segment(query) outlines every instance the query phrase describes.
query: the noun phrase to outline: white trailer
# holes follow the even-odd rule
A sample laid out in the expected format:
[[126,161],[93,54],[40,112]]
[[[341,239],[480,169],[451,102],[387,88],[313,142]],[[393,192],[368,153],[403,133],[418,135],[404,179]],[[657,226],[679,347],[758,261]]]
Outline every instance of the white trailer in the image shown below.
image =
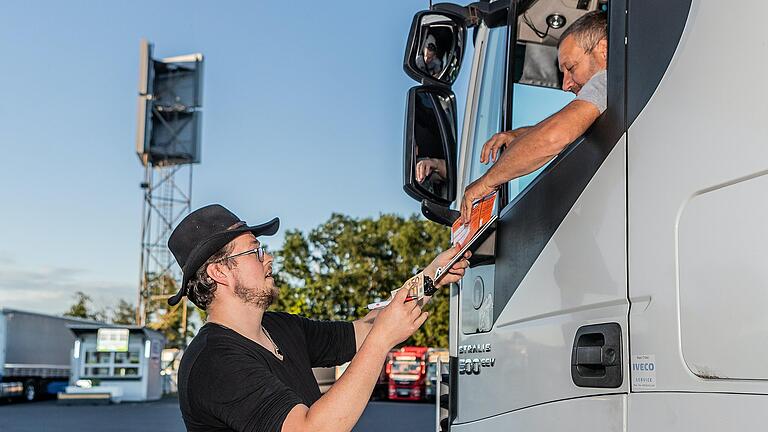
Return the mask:
[[[768,424],[768,276],[766,241],[768,237],[768,144],[768,110],[757,73],[765,70],[768,35],[762,21],[768,14],[768,2],[757,0],[726,2],[711,0],[517,0],[474,3],[466,7],[440,3],[414,17],[404,63],[406,72],[422,84],[409,91],[405,136],[405,191],[421,202],[424,215],[448,226],[456,217],[456,204],[465,186],[488,170],[478,160],[483,143],[495,133],[536,122],[568,102],[557,92],[556,43],[563,30],[584,12],[604,8],[609,18],[608,109],[594,125],[543,169],[507,184],[501,189],[496,230],[476,251],[472,264],[460,284],[438,295],[450,295],[450,360],[439,392],[439,431],[677,431],[764,430]],[[464,119],[460,136],[452,85],[460,69],[465,46],[474,43]],[[445,160],[447,171],[444,178],[418,183],[413,168],[423,156]],[[431,76],[420,70],[416,59],[432,34],[443,70]]]
[[86,321],[4,308],[0,310],[0,374],[0,397],[22,397],[31,401],[42,395],[53,394],[63,390],[68,382],[70,374],[70,359],[75,338],[67,326],[73,324],[81,324]]

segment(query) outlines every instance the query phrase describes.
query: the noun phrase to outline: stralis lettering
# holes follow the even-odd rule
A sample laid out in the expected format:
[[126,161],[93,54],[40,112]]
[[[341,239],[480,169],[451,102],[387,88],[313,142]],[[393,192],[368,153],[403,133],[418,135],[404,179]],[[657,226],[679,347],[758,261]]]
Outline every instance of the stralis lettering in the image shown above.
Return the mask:
[[458,354],[462,354],[479,353],[491,352],[491,344],[486,344],[461,345],[458,348]]

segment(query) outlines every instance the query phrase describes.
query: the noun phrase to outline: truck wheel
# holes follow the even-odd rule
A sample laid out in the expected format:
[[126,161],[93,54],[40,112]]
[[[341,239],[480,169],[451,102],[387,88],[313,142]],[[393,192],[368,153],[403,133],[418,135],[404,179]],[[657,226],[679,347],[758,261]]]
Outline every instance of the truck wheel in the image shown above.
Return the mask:
[[23,396],[25,400],[30,402],[35,400],[37,395],[36,394],[36,386],[34,380],[29,380],[24,384]]

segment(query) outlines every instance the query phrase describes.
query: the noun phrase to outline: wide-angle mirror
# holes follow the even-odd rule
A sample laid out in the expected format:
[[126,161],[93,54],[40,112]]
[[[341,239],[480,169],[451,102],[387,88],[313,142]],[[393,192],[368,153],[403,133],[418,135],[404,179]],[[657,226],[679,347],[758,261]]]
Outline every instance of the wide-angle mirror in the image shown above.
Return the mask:
[[433,84],[452,85],[458,75],[465,50],[466,36],[467,31],[465,22],[462,16],[445,11],[436,12],[432,11],[422,11],[415,15],[411,28],[406,49],[404,61],[404,70],[412,78],[418,82],[425,84]]
[[413,198],[419,200],[426,199],[439,204],[450,204],[456,197],[456,152],[457,140],[455,95],[449,89],[431,86],[418,86],[409,90],[404,141],[404,190]]

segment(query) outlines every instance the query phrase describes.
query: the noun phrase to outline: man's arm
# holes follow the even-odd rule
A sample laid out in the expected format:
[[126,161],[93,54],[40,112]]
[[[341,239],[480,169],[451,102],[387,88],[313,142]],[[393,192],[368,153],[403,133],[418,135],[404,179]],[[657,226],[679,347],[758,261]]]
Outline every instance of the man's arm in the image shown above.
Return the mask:
[[353,321],[353,325],[355,334],[356,348],[358,352],[359,352],[365,340],[373,327],[375,319],[378,315],[380,310],[374,310],[369,312],[366,316],[360,319]]
[[591,103],[575,99],[558,112],[534,126],[509,144],[507,150],[499,157],[498,161],[482,176],[476,180],[465,189],[461,207],[462,218],[464,222],[468,224],[472,202],[488,194],[504,183],[515,178],[531,173],[545,164],[585,132],[600,115],[598,108]]
[[504,131],[494,134],[483,146],[480,157],[480,162],[486,164],[489,162],[496,162],[499,151],[504,147],[520,136],[530,131],[533,127],[528,126],[522,127],[509,131]]
[[[364,341],[371,330],[378,315],[381,310],[373,310],[364,317],[353,322],[356,344],[356,350],[360,350]],[[434,277],[438,268],[447,265],[460,249],[460,247],[455,246],[441,253],[424,269],[424,273],[430,277]],[[437,288],[460,280],[469,264],[467,260],[471,255],[471,252],[467,252],[464,259],[460,260],[449,269],[449,273],[439,282]],[[430,300],[432,296],[425,296],[420,307],[424,307]]]
[[331,389],[309,408],[304,404],[295,405],[288,414],[283,423],[282,432],[348,432],[353,428],[366,406],[389,350],[395,345],[405,340],[423,324],[429,315],[413,302],[406,302],[407,291],[401,290],[395,296],[390,304],[379,313],[377,325],[368,336],[347,369]]

